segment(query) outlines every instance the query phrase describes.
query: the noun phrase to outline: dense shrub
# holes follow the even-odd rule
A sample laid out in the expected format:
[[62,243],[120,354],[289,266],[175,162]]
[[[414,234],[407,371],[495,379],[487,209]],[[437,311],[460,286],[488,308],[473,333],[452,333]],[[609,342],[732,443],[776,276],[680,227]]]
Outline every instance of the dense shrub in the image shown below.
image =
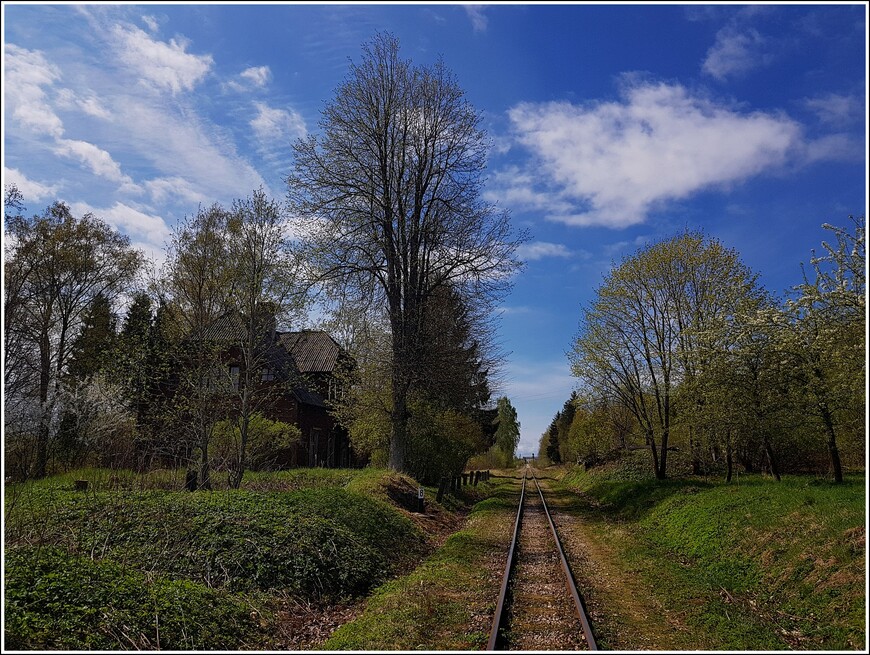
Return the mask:
[[150,576],[110,561],[94,561],[86,557],[72,555],[60,547],[44,548],[25,547],[7,550],[5,589],[6,647],[12,649],[82,649],[105,650],[132,649],[239,649],[258,630],[245,604],[222,591],[210,589],[194,582],[169,580],[161,576]]
[[225,587],[232,590],[284,590],[310,598],[351,596],[363,593],[422,548],[422,537],[410,521],[380,501],[340,489],[316,489],[293,492],[254,492],[244,491],[200,493],[153,491],[109,491],[82,493],[31,484],[29,494],[9,494],[7,505],[7,545],[39,544],[64,547],[72,553],[123,562],[134,569],[180,577],[212,587]]

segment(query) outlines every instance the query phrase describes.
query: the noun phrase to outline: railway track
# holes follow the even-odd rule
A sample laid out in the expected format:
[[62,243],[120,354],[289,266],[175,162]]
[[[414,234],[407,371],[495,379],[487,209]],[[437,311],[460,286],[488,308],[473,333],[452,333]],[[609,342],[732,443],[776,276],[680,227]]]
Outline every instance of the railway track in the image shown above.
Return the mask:
[[539,483],[533,472],[527,466],[524,471],[519,504],[513,533],[487,650],[597,650],[597,646],[580,596]]

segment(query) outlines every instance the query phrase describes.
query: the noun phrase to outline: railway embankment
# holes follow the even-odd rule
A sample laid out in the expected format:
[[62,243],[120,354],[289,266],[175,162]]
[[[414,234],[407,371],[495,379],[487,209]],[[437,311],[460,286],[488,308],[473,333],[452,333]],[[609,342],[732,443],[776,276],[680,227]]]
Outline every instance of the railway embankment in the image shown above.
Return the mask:
[[[248,476],[241,490],[183,491],[183,480],[166,471],[143,476],[117,471],[84,471],[5,489],[5,645],[11,649],[334,650],[475,650],[487,648],[522,488],[522,470],[495,471],[488,481],[464,487],[435,503],[437,488],[425,488],[426,508],[422,514],[401,503],[416,491],[415,480],[381,470],[304,470]],[[634,462],[622,460],[591,469],[551,467],[536,471],[598,643],[602,650],[863,650],[865,646],[865,475],[851,473],[841,485],[815,477],[787,476],[779,483],[759,475],[741,475],[729,484],[713,477],[688,476],[654,481]],[[86,490],[75,489],[79,478],[88,481]]]
[[865,649],[866,519],[866,487],[864,473],[848,475],[843,485],[813,476],[784,476],[781,482],[759,475],[741,475],[728,484],[716,477],[687,476],[663,481],[652,480],[637,467],[623,461],[585,471],[581,467],[546,469],[556,496],[550,500],[570,559],[603,648],[631,650],[860,650]]
[[8,484],[5,489],[5,647],[26,650],[69,649],[291,650],[315,647],[336,628],[361,612],[361,601],[378,585],[412,570],[458,529],[470,505],[488,492],[485,483],[433,502],[436,489],[428,489],[425,513],[410,512],[399,501],[418,491],[415,480],[386,471],[309,469],[247,476],[240,490],[227,489],[216,476],[214,491],[186,492],[183,472],[159,471],[145,475],[100,469],[80,471],[35,482]]

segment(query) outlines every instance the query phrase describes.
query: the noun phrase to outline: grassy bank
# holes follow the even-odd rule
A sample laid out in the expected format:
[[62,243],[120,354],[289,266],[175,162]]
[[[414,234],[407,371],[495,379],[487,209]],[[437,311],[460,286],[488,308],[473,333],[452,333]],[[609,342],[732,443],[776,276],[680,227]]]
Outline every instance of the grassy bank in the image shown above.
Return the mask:
[[[176,472],[164,471],[142,476],[122,471],[86,470],[31,483],[7,485],[5,492],[6,598],[6,645],[13,648],[112,649],[150,648],[177,649],[221,649],[254,648],[269,643],[267,635],[274,617],[272,598],[320,602],[359,598],[393,575],[413,567],[429,549],[425,536],[405,512],[388,501],[390,489],[415,486],[412,481],[381,470],[304,470],[250,475],[241,489],[191,493],[179,490],[184,481]],[[88,480],[88,491],[74,491],[74,480]]]
[[637,474],[633,466],[610,465],[586,472],[578,468],[565,471],[558,486],[581,495],[574,508],[601,542],[607,541],[627,575],[640,575],[658,600],[663,612],[684,628],[683,642],[705,649],[863,649],[865,644],[865,476],[852,474],[841,486],[814,477],[786,476],[780,484],[767,477],[742,475],[729,485],[714,479],[690,478],[656,481]]
[[476,504],[462,529],[449,537],[442,547],[411,573],[385,584],[368,600],[366,610],[358,619],[339,628],[323,648],[327,650],[473,650],[485,647],[489,634],[518,500],[520,481],[514,472],[492,477],[487,486],[491,487],[491,497]]

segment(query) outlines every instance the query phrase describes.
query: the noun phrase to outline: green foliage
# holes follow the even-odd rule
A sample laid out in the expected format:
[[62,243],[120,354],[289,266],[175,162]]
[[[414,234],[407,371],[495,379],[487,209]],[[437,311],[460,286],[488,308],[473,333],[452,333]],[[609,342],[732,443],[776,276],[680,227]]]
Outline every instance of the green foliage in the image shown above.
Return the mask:
[[[291,492],[226,492],[198,493],[154,491],[101,491],[85,493],[34,485],[27,493],[17,492],[13,504],[7,504],[7,544],[36,544],[65,547],[71,552],[124,562],[137,570],[159,572],[203,584],[237,590],[287,590],[307,598],[351,596],[362,593],[419,550],[423,541],[413,525],[383,502],[340,489],[314,489]],[[402,557],[393,557],[398,548]]]
[[[269,419],[259,412],[251,414],[248,430],[247,454],[249,467],[254,470],[271,469],[282,452],[301,440],[301,430],[295,425]],[[237,456],[240,437],[238,422],[234,420],[222,420],[215,425],[211,445],[212,454],[216,462],[233,462]]]
[[117,338],[115,320],[109,300],[104,294],[97,294],[93,299],[84,314],[81,329],[73,343],[69,371],[70,375],[81,380],[85,380],[103,370],[110,364],[114,355],[115,342]]
[[500,451],[506,455],[506,462],[513,459],[520,436],[520,424],[517,418],[517,413],[507,397],[500,397],[497,402],[497,418],[498,424],[495,435],[495,445]]
[[223,649],[230,650],[244,646],[254,635],[257,629],[245,604],[222,591],[184,580],[171,580],[159,575],[149,575],[114,562],[73,555],[61,548],[20,547],[5,552],[5,646],[12,649],[33,650]]
[[407,466],[410,475],[427,484],[437,484],[441,476],[457,474],[463,470],[470,456],[487,449],[480,424],[468,416],[451,409],[440,409],[418,399],[412,403],[409,425],[410,439]]
[[510,478],[493,478],[485,486],[488,497],[474,506],[462,530],[451,535],[440,549],[408,575],[389,582],[378,589],[367,602],[365,611],[357,619],[340,627],[322,647],[327,650],[379,651],[387,650],[448,650],[471,651],[485,646],[487,636],[480,631],[480,616],[493,613],[500,577],[488,573],[490,555],[494,552],[505,552],[510,539],[518,496],[518,482]]

